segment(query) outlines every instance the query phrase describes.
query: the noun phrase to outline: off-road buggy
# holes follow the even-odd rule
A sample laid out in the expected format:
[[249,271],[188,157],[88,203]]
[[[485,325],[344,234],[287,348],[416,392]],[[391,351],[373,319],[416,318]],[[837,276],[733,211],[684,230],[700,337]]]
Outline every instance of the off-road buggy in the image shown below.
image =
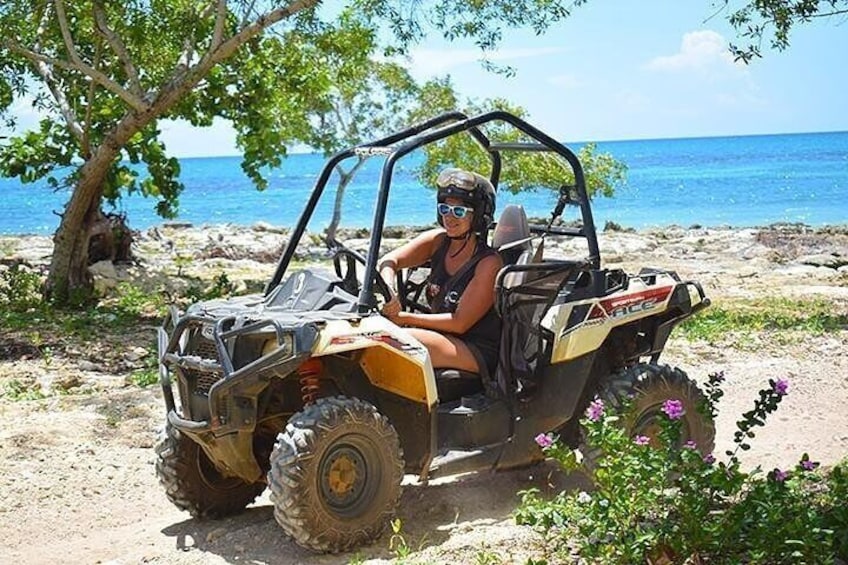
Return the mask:
[[[197,517],[219,517],[241,511],[269,486],[276,521],[299,544],[316,551],[338,552],[379,537],[395,511],[404,474],[416,474],[420,480],[472,471],[494,471],[529,465],[545,459],[533,437],[552,431],[576,448],[582,440],[578,421],[595,395],[614,406],[630,397],[632,410],[626,422],[633,434],[650,434],[666,398],[682,399],[686,411],[683,440],[693,439],[705,453],[713,448],[713,422],[696,408],[703,396],[683,371],[657,364],[673,326],[709,304],[700,285],[661,269],[645,269],[636,274],[602,268],[597,237],[580,161],[570,149],[512,114],[495,112],[471,117],[452,112],[379,140],[340,152],[327,161],[263,294],[193,304],[184,314],[173,310],[159,331],[160,376],[168,420],[158,447],[156,470],[171,502]],[[491,243],[502,255],[505,264],[496,279],[496,310],[504,321],[497,372],[490,378],[455,370],[433,370],[426,349],[378,311],[391,290],[376,270],[397,162],[418,148],[457,135],[471,136],[491,160],[490,178],[495,188],[509,157],[523,151],[560,160],[567,171],[549,222],[530,226],[520,205],[505,206],[493,228]],[[382,170],[374,176],[375,210],[365,253],[332,238],[325,242],[332,251],[334,269],[299,268],[298,242],[316,235],[306,230],[337,164],[363,155],[383,159]],[[427,310],[421,302],[423,270],[400,272],[397,289],[405,308]],[[557,238],[585,242],[586,251],[576,258],[545,257],[545,244]],[[487,135],[489,126],[517,128],[523,141],[499,144]],[[573,228],[555,223],[569,204],[579,211],[579,225]]]

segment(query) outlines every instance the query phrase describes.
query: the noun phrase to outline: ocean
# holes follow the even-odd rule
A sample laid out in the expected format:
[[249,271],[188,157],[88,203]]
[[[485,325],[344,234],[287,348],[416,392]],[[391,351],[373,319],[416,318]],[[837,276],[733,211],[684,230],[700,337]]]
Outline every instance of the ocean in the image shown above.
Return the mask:
[[[597,142],[598,151],[610,154],[628,166],[627,183],[611,198],[597,197],[593,203],[595,222],[600,230],[607,221],[639,229],[666,225],[751,227],[786,222],[818,226],[848,223],[848,132],[815,133]],[[269,188],[258,192],[240,169],[240,157],[182,158],[180,179],[186,187],[180,198],[178,221],[196,224],[229,223],[247,226],[259,222],[288,227],[297,220],[325,160],[319,154],[293,154],[286,158],[281,168],[268,171]],[[0,179],[0,234],[50,234],[57,228],[61,211],[69,195],[68,190],[53,191],[44,184],[23,185],[15,179]],[[425,225],[435,221],[434,192],[421,185],[413,175],[417,157],[398,163],[386,225]],[[342,227],[365,227],[371,225],[381,159],[371,159],[345,193]],[[155,201],[135,195],[121,199],[116,211],[126,212],[130,227],[141,230],[166,221],[154,213]],[[498,194],[498,208],[508,203],[521,203],[532,217],[548,217],[556,198],[549,190],[518,194]],[[320,202],[314,224],[326,226],[332,211],[332,199],[329,195]],[[582,144],[568,144],[575,152]]]

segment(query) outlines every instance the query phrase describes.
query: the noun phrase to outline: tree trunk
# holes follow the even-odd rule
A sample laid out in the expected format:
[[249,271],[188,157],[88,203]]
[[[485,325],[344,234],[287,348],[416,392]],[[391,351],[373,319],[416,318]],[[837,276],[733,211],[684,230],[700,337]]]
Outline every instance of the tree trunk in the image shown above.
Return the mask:
[[45,297],[57,305],[81,305],[91,300],[94,283],[88,270],[88,257],[90,228],[99,216],[105,178],[117,151],[108,147],[104,144],[82,168],[79,180],[67,204],[59,226],[53,238],[54,248],[45,290]]
[[326,237],[327,241],[334,241],[341,218],[341,209],[343,198],[346,188],[359,168],[364,164],[365,159],[360,156],[357,162],[347,173],[339,166],[335,167],[338,173],[340,178],[337,188],[334,203],[332,219],[326,231]]

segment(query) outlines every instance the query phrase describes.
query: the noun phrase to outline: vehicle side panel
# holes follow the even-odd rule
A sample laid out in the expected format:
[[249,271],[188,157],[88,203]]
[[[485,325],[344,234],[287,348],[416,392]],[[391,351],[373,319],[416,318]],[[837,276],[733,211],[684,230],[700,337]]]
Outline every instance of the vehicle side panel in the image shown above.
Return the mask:
[[360,364],[373,386],[432,408],[438,403],[434,373],[425,347],[400,328],[382,317],[373,316],[364,318],[357,324],[339,320],[327,322],[312,353],[317,357],[361,350]]
[[627,289],[603,297],[564,303],[553,306],[542,321],[543,326],[551,330],[555,337],[552,349],[551,364],[575,359],[600,348],[613,329],[657,314],[667,309],[674,290],[678,283],[668,276],[654,285],[648,285],[638,278],[632,279]]

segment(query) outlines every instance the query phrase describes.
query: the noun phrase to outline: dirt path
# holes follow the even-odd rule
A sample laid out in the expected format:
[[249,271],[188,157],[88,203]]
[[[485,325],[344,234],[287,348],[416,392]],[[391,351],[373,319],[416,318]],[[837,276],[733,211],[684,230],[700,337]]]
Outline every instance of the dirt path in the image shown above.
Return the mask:
[[[96,392],[25,401],[0,398],[0,563],[122,563],[201,564],[236,563],[297,564],[388,563],[401,554],[390,534],[352,554],[314,555],[288,541],[275,523],[266,493],[242,515],[221,521],[198,522],[169,504],[155,478],[152,447],[163,420],[163,405],[157,386],[143,389],[123,384],[125,375],[86,372],[86,378],[101,383]],[[848,330],[816,336],[794,332],[761,334],[715,345],[672,339],[663,362],[679,365],[700,381],[713,371],[724,370],[728,380],[717,424],[717,455],[730,447],[734,423],[770,378],[787,378],[790,383],[789,395],[741,459],[750,468],[791,467],[806,450],[814,460],[831,465],[848,454]],[[529,469],[498,474],[468,475],[423,486],[408,476],[399,511],[403,539],[412,552],[406,563],[524,563],[528,557],[542,558],[543,539],[526,527],[516,526],[511,518],[520,490],[533,486],[549,493],[565,488],[587,488],[582,477],[564,477],[549,463]],[[611,258],[625,266],[646,264],[645,257],[703,281],[712,297],[817,295],[832,301],[835,311],[847,312],[848,277],[778,261],[766,255],[770,248],[750,237],[733,234],[691,236],[687,233],[666,244],[676,246],[672,261],[664,248],[638,234],[610,236],[603,244],[612,249]],[[67,375],[83,371],[73,360],[29,358],[19,353],[0,360],[0,380],[22,375]]]

